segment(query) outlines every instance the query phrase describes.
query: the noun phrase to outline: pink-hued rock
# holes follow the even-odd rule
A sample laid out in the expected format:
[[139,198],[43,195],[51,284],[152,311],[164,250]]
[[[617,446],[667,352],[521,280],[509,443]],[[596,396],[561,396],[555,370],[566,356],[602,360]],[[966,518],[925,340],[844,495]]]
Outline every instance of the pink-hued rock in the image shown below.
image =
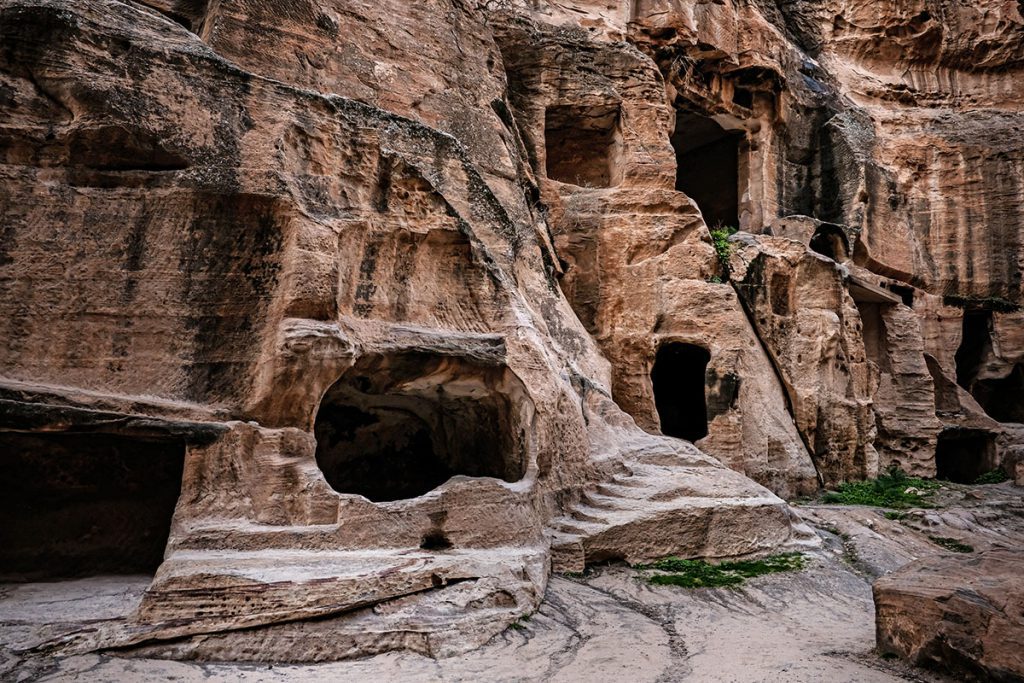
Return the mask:
[[877,645],[881,652],[897,654],[919,665],[945,670],[964,680],[989,681],[1018,681],[1024,679],[1024,585],[1020,580],[1020,568],[1024,555],[1020,549],[993,549],[976,555],[962,554],[929,557],[912,563],[877,580],[873,587],[876,612]]

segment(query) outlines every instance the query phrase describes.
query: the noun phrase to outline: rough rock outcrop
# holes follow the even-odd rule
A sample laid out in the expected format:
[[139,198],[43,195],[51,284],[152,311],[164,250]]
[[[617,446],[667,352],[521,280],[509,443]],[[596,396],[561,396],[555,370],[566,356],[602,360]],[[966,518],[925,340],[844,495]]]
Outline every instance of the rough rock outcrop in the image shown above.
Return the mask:
[[[2,37],[4,257],[3,435],[6,473],[42,483],[36,502],[55,523],[102,512],[80,547],[39,547],[39,527],[5,529],[3,574],[10,579],[84,574],[130,531],[167,545],[152,584],[131,619],[105,628],[66,632],[34,647],[116,647],[340,615],[356,636],[295,656],[327,658],[405,647],[446,655],[476,646],[539,604],[551,568],[616,557],[637,561],[668,554],[726,557],[769,552],[802,538],[782,500],[683,441],[644,434],[611,401],[608,365],[556,286],[556,264],[514,123],[508,118],[500,56],[478,12],[439,5],[393,6],[438,29],[436,62],[411,70],[427,36],[389,46],[404,72],[405,96],[381,102],[360,89],[360,76],[383,82],[386,64],[325,47],[360,45],[344,38],[397,20],[375,4],[365,14],[261,3],[211,3],[196,17],[156,2],[152,8],[108,0],[83,5],[55,1],[2,3]],[[122,473],[103,481],[85,476],[90,464],[49,477],[70,440],[93,463],[121,458],[144,470],[159,446],[180,469],[154,470],[148,485],[177,501],[172,517],[137,530],[100,522],[126,519],[125,497],[146,504],[146,490]],[[474,83],[438,84],[434,73],[458,74]],[[569,529],[590,504],[608,511]],[[278,59],[287,46],[303,64]],[[294,637],[281,628],[259,637]],[[472,96],[493,91],[484,108]]]
[[879,579],[873,586],[875,604],[878,648],[884,653],[895,653],[918,664],[948,671],[962,680],[993,681],[1024,681],[1024,592],[1019,573],[1024,556],[1020,550],[994,549],[975,556],[955,555],[918,561]]
[[[881,3],[646,0],[636,2],[268,0],[0,0],[0,452],[4,478],[28,483],[5,503],[0,576],[21,581],[115,571],[149,571],[155,578],[131,618],[95,628],[67,624],[26,649],[150,646],[209,658],[241,645],[240,632],[262,641],[265,658],[282,658],[289,642],[314,634],[297,658],[324,659],[402,648],[443,656],[474,647],[538,606],[551,571],[672,554],[718,558],[755,555],[814,542],[782,500],[894,467],[968,482],[999,466],[1019,478],[1024,435],[1024,296],[1024,144],[1019,136],[1024,15],[1011,0],[980,10],[944,0]],[[344,637],[320,640],[314,617]]]

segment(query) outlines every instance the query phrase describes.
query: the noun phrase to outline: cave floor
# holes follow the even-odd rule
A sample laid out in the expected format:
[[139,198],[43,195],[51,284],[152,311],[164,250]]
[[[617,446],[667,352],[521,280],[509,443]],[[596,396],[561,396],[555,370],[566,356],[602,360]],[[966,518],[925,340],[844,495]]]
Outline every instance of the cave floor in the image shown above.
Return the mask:
[[[1024,490],[1007,484],[977,487],[953,486],[937,495],[938,509],[910,511],[898,519],[888,519],[882,510],[867,507],[803,504],[796,509],[822,536],[822,549],[808,554],[804,570],[757,577],[736,588],[696,589],[648,585],[638,571],[622,564],[593,567],[584,576],[554,576],[540,610],[467,655],[439,660],[408,653],[390,653],[359,660],[309,665],[180,662],[95,655],[37,659],[7,669],[4,680],[83,681],[427,681],[639,681],[804,682],[945,681],[951,679],[878,656],[874,651],[874,614],[870,585],[874,578],[917,557],[949,552],[929,540],[929,536],[957,538],[979,549],[1024,543]],[[19,613],[46,604],[32,585],[12,590],[10,586],[0,588],[0,642],[8,655]],[[105,586],[106,604],[112,614],[134,599],[133,583],[119,593],[114,585]],[[69,604],[48,603],[56,609],[75,609],[75,590],[68,590]]]

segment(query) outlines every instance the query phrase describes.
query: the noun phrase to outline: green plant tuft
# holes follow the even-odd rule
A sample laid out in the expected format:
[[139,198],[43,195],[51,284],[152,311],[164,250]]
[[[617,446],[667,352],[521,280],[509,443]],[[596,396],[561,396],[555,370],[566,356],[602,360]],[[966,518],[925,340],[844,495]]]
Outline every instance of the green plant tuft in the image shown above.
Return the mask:
[[647,576],[645,580],[654,585],[670,585],[689,588],[734,586],[740,584],[746,579],[768,574],[802,569],[807,562],[801,553],[785,553],[758,560],[750,560],[727,562],[715,565],[701,560],[690,560],[675,558],[667,558],[650,564],[636,565],[634,569],[661,572]]
[[719,224],[709,230],[711,236],[713,245],[723,274],[723,279],[728,279],[730,273],[729,260],[732,250],[732,246],[729,241],[729,237],[738,231],[737,227]]
[[895,511],[887,511],[884,513],[884,517],[889,520],[897,521],[905,519],[907,517],[906,513]]
[[1001,483],[1007,481],[1009,478],[1004,470],[998,468],[982,474],[973,483],[978,485],[995,484]]
[[889,468],[888,473],[872,480],[842,483],[835,491],[827,492],[823,497],[823,502],[831,504],[862,505],[900,509],[915,507],[933,507],[927,499],[942,484],[938,481],[909,477],[897,467]]
[[945,537],[929,536],[929,539],[937,545],[953,552],[962,553],[970,553],[974,552],[974,548],[967,544],[960,542],[953,538]]

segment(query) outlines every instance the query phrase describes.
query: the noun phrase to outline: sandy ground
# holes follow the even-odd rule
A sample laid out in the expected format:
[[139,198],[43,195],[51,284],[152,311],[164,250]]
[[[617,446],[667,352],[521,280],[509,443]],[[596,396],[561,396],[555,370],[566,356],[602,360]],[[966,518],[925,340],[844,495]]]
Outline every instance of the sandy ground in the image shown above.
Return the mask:
[[945,681],[950,679],[878,657],[874,652],[874,615],[870,582],[913,558],[947,552],[928,540],[928,535],[954,536],[973,542],[979,549],[1024,541],[1024,491],[1005,485],[986,487],[979,493],[963,490],[951,492],[944,508],[893,521],[871,507],[805,506],[798,510],[823,536],[823,549],[810,555],[805,570],[756,578],[737,588],[692,590],[648,585],[637,571],[622,565],[596,567],[582,577],[553,577],[541,610],[476,651],[440,661],[409,653],[392,653],[359,660],[313,665],[284,665],[180,662],[87,655],[19,661],[11,651],[31,643],[43,629],[52,634],[54,625],[42,625],[55,614],[108,618],[133,607],[145,580],[102,579],[0,588],[0,641],[7,665],[0,661],[0,679],[30,681],[339,681],[603,681],[627,683],[686,681],[715,682],[866,683],[896,681]]

